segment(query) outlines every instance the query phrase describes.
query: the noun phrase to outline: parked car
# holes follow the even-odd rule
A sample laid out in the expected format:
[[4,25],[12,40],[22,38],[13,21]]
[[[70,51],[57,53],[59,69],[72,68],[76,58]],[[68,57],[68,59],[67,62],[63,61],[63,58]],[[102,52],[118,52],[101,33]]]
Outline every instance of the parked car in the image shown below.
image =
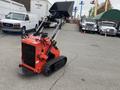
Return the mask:
[[7,32],[5,31],[14,32],[21,32],[21,30],[26,30],[26,31],[37,28],[39,20],[38,20],[36,15],[25,13],[11,12],[7,15],[6,15],[5,19],[0,20],[0,26],[2,30],[2,31]]
[[98,23],[99,32],[100,34],[113,35],[115,36],[117,34],[116,23],[108,21],[102,21]]
[[95,21],[96,20],[90,19],[85,19],[84,21],[83,19],[81,23],[80,21],[81,26],[80,24],[80,29],[83,31],[88,31],[97,32],[98,30],[97,29],[97,25]]

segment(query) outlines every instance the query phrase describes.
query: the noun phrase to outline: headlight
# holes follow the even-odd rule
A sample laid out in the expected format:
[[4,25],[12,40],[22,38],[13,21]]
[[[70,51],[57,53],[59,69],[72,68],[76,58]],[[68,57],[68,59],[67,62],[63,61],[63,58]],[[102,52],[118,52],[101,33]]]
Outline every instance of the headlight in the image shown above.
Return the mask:
[[97,28],[97,25],[94,25],[95,28]]
[[111,30],[107,29],[106,31],[109,32]]
[[17,24],[18,23],[14,24],[14,28],[16,29],[20,29],[20,24],[19,23]]
[[82,24],[82,27],[85,27],[85,24]]

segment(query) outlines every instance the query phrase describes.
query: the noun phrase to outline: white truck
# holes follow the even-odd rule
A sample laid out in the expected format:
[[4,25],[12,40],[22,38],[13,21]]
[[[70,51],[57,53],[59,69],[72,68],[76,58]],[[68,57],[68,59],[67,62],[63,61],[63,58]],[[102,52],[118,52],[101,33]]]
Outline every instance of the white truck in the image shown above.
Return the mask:
[[[31,0],[30,7],[31,5],[30,12],[22,13],[24,12],[17,12],[13,11],[13,12],[8,11],[11,12],[7,15],[6,15],[5,19],[1,19],[0,22],[0,27],[2,31],[6,32],[10,31],[8,32],[21,32],[23,30],[27,30],[25,31],[32,30],[34,29],[35,31],[38,25],[44,16],[45,17],[49,15],[49,9],[51,6],[51,4],[47,1],[49,0]],[[6,5],[9,6],[9,5],[10,4]]]
[[6,15],[10,12],[15,12],[13,11],[18,12],[16,11],[21,12],[27,12],[25,6],[24,5],[11,0],[0,0],[0,19],[1,19],[5,18],[5,14]]
[[117,24],[113,22],[109,21],[102,21],[98,23],[99,32],[100,34],[109,35],[114,35],[114,37],[117,33],[117,29],[116,28]]
[[7,15],[6,15],[5,19],[0,20],[0,26],[2,31],[6,32],[10,31],[8,32],[19,32],[31,30],[37,28],[38,24],[38,20],[39,21],[37,16],[32,14],[25,13],[19,12],[20,13],[16,12],[11,12]]
[[85,19],[81,22],[80,21],[81,26],[80,24],[81,28],[81,30],[84,31],[90,31],[97,32],[98,30],[97,29],[97,25],[95,21],[95,20],[87,18]]

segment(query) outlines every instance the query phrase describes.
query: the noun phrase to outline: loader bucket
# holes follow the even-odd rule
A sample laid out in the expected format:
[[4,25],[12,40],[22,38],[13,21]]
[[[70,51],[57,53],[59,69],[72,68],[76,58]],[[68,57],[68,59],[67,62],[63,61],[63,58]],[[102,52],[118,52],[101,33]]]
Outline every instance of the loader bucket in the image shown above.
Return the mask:
[[58,2],[54,3],[52,7],[51,7],[49,11],[53,16],[57,18],[68,17],[72,16],[73,9],[74,3],[74,1],[66,1],[64,2]]

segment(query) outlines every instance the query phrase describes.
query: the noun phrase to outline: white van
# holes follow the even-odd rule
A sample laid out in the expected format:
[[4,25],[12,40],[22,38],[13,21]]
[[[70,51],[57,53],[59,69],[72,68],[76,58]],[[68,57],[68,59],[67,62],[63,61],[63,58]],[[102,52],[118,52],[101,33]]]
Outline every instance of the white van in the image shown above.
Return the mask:
[[27,30],[25,31],[31,30],[37,28],[39,21],[37,15],[30,14],[28,13],[15,12],[11,12],[7,15],[6,15],[5,19],[0,20],[0,26],[2,31],[7,32],[7,31],[12,32],[21,32],[23,30]]
[[27,11],[24,5],[11,0],[0,0],[0,19],[1,19],[5,18],[5,14],[6,15],[10,12],[15,12],[13,11],[18,12],[27,12]]

